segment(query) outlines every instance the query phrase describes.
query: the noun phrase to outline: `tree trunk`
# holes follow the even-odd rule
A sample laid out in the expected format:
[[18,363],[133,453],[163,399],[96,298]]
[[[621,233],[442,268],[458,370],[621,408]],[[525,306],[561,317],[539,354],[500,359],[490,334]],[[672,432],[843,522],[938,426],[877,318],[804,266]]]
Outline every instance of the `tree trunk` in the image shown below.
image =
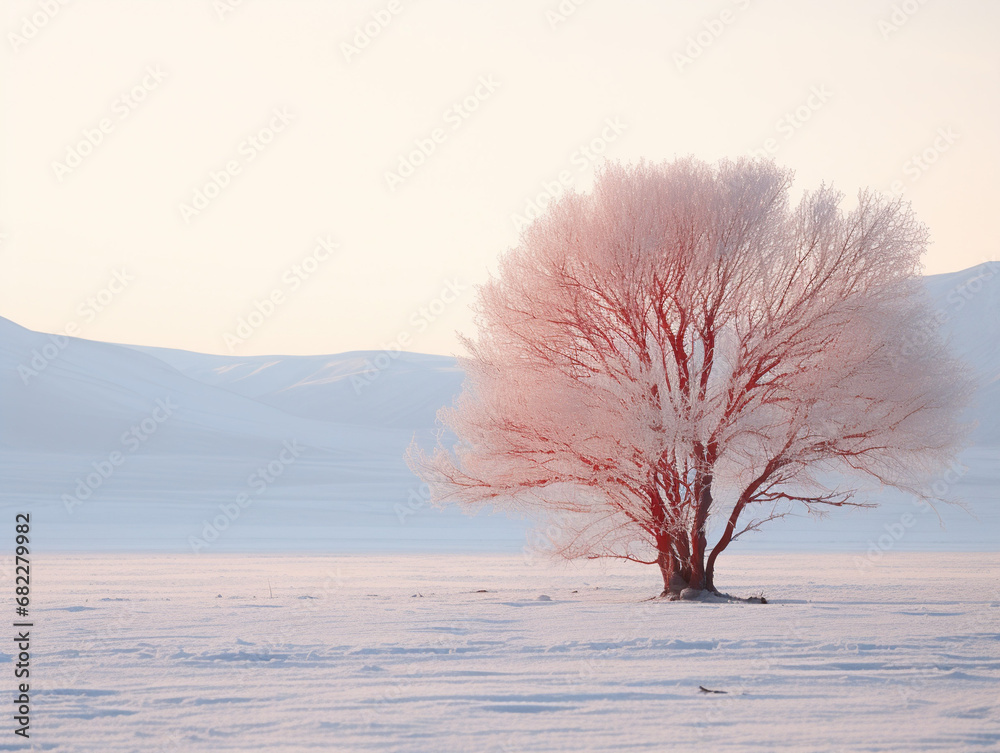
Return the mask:
[[746,495],[743,495],[735,505],[722,535],[708,557],[705,574],[706,587],[714,591],[714,570],[716,561],[721,552],[725,550],[733,538],[738,519],[743,509],[746,505]]
[[678,598],[680,593],[688,584],[676,556],[668,542],[665,552],[662,547],[658,557],[658,563],[663,580],[664,588],[660,597]]
[[690,536],[690,559],[691,575],[688,581],[688,587],[693,589],[700,590],[706,589],[713,590],[706,576],[705,557],[707,546],[706,530],[708,514],[712,504],[711,486],[712,482],[712,475],[707,473],[700,483],[700,493]]
[[656,526],[655,537],[658,555],[657,562],[663,579],[664,587],[661,597],[678,598],[680,593],[687,585],[687,577],[691,572],[685,561],[686,547],[677,546],[684,541],[678,540],[668,520],[666,507],[658,490],[654,487],[649,490],[652,517]]
[[705,577],[704,554],[706,547],[706,539],[704,531],[693,531],[691,535],[691,577],[688,584],[690,588],[697,590],[703,590],[705,587]]
[[717,557],[720,550],[716,548],[713,549],[708,558],[705,569],[705,588],[710,591],[716,592],[716,589],[714,585],[714,568]]
[[728,545],[732,538],[730,530],[730,526],[727,525],[727,529],[718,543],[712,550],[708,557],[705,570],[705,578],[706,588],[715,592],[714,579],[714,571],[716,561],[719,555]]

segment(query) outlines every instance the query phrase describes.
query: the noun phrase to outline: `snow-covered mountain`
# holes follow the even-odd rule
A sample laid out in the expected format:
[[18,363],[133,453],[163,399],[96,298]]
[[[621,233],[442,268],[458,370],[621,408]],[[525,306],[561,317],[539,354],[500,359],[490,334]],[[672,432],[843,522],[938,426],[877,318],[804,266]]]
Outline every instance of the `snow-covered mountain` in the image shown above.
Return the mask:
[[942,330],[949,340],[953,351],[975,370],[981,384],[971,416],[979,424],[972,438],[977,444],[1000,445],[1000,262],[991,261],[959,272],[929,276],[925,278],[927,290],[933,302]]
[[394,352],[352,352],[330,356],[217,356],[162,348],[136,347],[140,351],[153,355],[185,375],[205,384],[244,396],[292,415],[355,425],[417,430],[433,428],[437,409],[450,402],[460,389],[463,375],[452,357]]
[[436,409],[450,401],[462,380],[453,358],[412,354],[351,353],[337,356],[231,358],[155,348],[140,348],[36,333],[0,317],[0,506],[34,512],[37,540],[54,548],[156,549],[181,551],[281,548],[350,550],[355,549],[517,550],[523,540],[523,525],[502,517],[475,520],[456,511],[439,512],[426,504],[426,491],[403,463],[403,452],[415,434],[431,432]]
[[[351,550],[517,550],[524,542],[524,523],[496,516],[466,517],[454,511],[440,512],[426,506],[421,486],[401,458],[412,436],[432,431],[435,412],[459,391],[462,375],[453,358],[407,353],[357,352],[326,356],[218,356],[167,349],[110,344],[32,332],[0,317],[0,504],[9,509],[32,509],[39,541],[50,548],[195,550],[274,549]],[[994,261],[964,271],[925,278],[939,324],[957,353],[977,371],[983,386],[972,416],[980,422],[958,478],[949,482],[961,490],[981,520],[949,512],[946,533],[934,522],[910,532],[901,547],[994,547],[1000,531],[991,501],[1000,473],[1000,265]],[[862,521],[845,512],[818,528],[809,521],[782,521],[755,541],[766,546],[860,546],[898,518],[906,502],[898,499]]]

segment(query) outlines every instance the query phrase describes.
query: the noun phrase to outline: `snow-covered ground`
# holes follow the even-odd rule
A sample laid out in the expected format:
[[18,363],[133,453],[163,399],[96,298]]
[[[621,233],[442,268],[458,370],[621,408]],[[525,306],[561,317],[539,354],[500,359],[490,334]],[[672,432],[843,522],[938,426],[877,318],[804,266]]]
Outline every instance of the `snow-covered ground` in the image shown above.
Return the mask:
[[654,569],[623,563],[558,564],[519,556],[397,555],[49,555],[37,562],[33,586],[34,651],[32,739],[39,751],[400,751],[510,753],[529,751],[985,751],[1000,748],[1000,589],[997,554],[889,553],[876,566],[861,570],[850,555],[815,554],[727,555],[721,559],[718,579],[725,590],[741,596],[764,592],[768,605],[644,601],[658,589]]

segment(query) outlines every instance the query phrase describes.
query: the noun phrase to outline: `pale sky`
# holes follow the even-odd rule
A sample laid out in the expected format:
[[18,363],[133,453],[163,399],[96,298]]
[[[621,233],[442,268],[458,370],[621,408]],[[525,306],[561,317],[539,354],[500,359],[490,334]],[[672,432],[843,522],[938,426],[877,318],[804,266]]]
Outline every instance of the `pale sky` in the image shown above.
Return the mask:
[[[79,0],[5,0],[0,75],[0,315],[36,330],[61,333],[71,324],[90,339],[239,354],[324,353],[381,348],[401,338],[407,351],[457,353],[456,330],[473,333],[468,305],[502,252],[517,242],[514,217],[531,197],[564,183],[586,189],[598,160],[738,157],[764,148],[797,173],[797,190],[830,181],[851,197],[861,186],[904,191],[935,239],[925,263],[928,274],[957,270],[997,257],[1000,90],[1000,4],[992,0],[721,0],[553,0],[320,2],[316,0]],[[387,178],[421,144],[411,175]],[[375,34],[364,47],[348,48],[365,24]],[[195,214],[195,189],[211,195]]]

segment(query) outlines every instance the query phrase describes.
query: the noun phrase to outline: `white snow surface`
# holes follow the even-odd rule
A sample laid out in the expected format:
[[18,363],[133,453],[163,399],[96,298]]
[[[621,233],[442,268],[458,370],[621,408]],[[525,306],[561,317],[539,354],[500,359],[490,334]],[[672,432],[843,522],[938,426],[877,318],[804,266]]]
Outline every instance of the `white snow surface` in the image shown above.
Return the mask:
[[[997,554],[889,553],[877,566],[861,572],[849,554],[732,555],[720,561],[719,585],[737,596],[763,592],[769,604],[646,601],[658,589],[653,568],[621,563],[587,563],[555,568],[512,555],[252,555],[50,554],[33,572],[32,742],[37,750],[121,752],[280,751],[483,753],[634,751],[985,751],[1000,748],[1000,597]],[[15,749],[9,733],[0,749]],[[0,658],[10,665],[11,647]]]
[[[202,551],[519,551],[530,523],[497,515],[467,516],[456,510],[438,511],[425,503],[426,490],[404,465],[402,454],[413,436],[430,439],[436,411],[456,396],[463,376],[454,359],[441,356],[360,352],[326,356],[217,356],[167,349],[118,345],[37,333],[0,318],[0,504],[6,511],[32,509],[38,546],[47,551],[111,550],[181,552]],[[957,469],[940,480],[949,493],[966,501],[968,511],[946,507],[939,515],[918,508],[900,494],[881,494],[879,510],[836,511],[825,521],[796,516],[772,523],[763,531],[733,545],[745,550],[836,549],[875,557],[888,550],[996,550],[1000,535],[1000,513],[995,501],[1000,469],[1000,263],[990,262],[965,271],[925,278],[940,325],[959,355],[975,369],[983,386],[970,416],[980,423]],[[281,461],[287,444],[299,449],[292,463]]]

